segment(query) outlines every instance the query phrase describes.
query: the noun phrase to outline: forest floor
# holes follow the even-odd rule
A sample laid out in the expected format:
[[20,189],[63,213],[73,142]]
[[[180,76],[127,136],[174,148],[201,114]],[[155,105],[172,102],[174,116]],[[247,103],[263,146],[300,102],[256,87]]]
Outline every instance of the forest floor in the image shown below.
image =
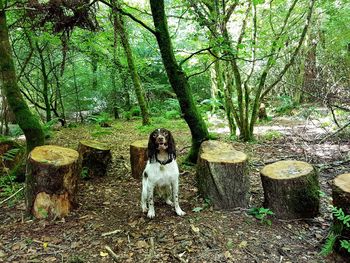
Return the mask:
[[[302,220],[281,220],[271,217],[272,224],[268,225],[247,214],[245,208],[227,211],[213,209],[198,195],[195,183],[195,167],[185,166],[182,162],[190,144],[190,134],[186,125],[180,120],[168,122],[165,127],[173,131],[177,144],[181,174],[180,181],[180,205],[187,214],[181,218],[168,206],[156,201],[156,217],[150,221],[140,210],[140,192],[141,182],[131,177],[129,159],[129,145],[135,140],[146,139],[153,127],[141,128],[139,120],[113,122],[112,127],[103,130],[92,124],[69,128],[62,128],[54,133],[48,143],[77,149],[79,139],[94,139],[107,142],[112,150],[113,160],[106,177],[80,180],[78,194],[79,207],[63,219],[53,221],[45,220],[34,220],[24,217],[25,204],[23,199],[14,200],[0,207],[0,262],[174,262],[270,262],[283,263],[347,262],[333,255],[324,258],[319,255],[328,233],[331,223],[331,197],[330,182],[337,174],[349,172],[349,141],[332,138],[322,143],[319,142],[326,132],[319,120],[306,119],[276,118],[267,124],[262,124],[257,127],[258,140],[253,143],[232,142],[236,149],[247,153],[250,159],[251,197],[250,207],[262,207],[263,195],[259,171],[265,164],[280,160],[291,159],[309,162],[318,168],[322,192],[320,214],[317,218]],[[106,244],[118,255],[114,261],[105,248]],[[210,128],[219,132],[220,122]],[[219,138],[227,141],[227,134],[219,134]],[[102,235],[113,230],[114,234]]]

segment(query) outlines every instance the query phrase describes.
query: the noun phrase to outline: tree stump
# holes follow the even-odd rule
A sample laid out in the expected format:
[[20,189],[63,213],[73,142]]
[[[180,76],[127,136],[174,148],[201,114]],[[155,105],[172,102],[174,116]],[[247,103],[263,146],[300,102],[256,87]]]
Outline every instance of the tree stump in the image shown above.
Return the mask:
[[34,148],[29,154],[27,162],[26,187],[26,200],[27,212],[33,215],[37,218],[53,218],[66,216],[76,204],[75,197],[77,186],[77,180],[81,170],[81,166],[79,160],[79,155],[77,151],[70,149],[52,145],[46,145]]
[[287,219],[310,218],[316,216],[319,212],[319,188],[318,175],[313,166],[305,162],[289,160],[290,161],[280,161],[266,166],[262,169],[260,174],[264,191],[264,206],[272,210],[278,218]]
[[[332,188],[333,206],[337,208],[341,208],[346,215],[350,215],[350,173],[342,174],[337,176],[333,181]],[[339,230],[340,238],[336,242],[335,246],[337,251],[345,255],[349,255],[340,245],[340,240],[350,240],[350,229],[344,226],[343,223],[338,220],[334,217],[334,229]]]
[[199,192],[204,198],[209,198],[215,208],[228,209],[238,207],[247,207],[249,202],[249,196],[250,186],[247,162],[247,156],[242,152],[234,150],[231,145],[217,141],[206,141],[202,143],[197,164],[197,180]]
[[112,157],[110,148],[104,143],[92,140],[83,140],[79,142],[78,150],[82,164],[83,173],[82,174],[85,179],[89,178],[105,176],[107,172],[108,166],[110,162]]
[[140,179],[143,171],[144,171],[148,158],[147,150],[148,146],[148,140],[140,140],[136,141],[130,145],[130,157],[131,171],[132,177],[136,179]]

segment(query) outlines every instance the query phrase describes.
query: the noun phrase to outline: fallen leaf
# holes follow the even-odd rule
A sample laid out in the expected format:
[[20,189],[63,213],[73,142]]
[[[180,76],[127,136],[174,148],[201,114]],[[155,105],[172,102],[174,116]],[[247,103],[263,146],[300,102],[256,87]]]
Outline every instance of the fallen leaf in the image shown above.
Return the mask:
[[248,244],[247,241],[243,241],[237,246],[240,248],[245,248],[247,245]]
[[232,257],[231,253],[228,251],[227,250],[224,254],[225,258],[227,259],[231,259]]
[[148,248],[149,246],[146,241],[142,240],[139,241],[138,240],[136,244],[137,248],[141,249],[142,248]]
[[108,254],[107,252],[100,251],[100,255],[101,257],[105,257],[109,255]]
[[200,231],[200,229],[192,224],[191,223],[191,228],[194,233],[198,234]]

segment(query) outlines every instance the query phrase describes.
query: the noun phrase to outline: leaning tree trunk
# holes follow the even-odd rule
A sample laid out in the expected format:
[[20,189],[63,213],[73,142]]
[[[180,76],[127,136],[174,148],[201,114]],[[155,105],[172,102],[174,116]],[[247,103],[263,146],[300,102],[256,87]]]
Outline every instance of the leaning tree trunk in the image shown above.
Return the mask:
[[38,120],[31,112],[28,106],[22,96],[18,85],[12,56],[11,52],[11,48],[9,40],[8,29],[6,21],[6,16],[3,3],[3,0],[0,0],[0,71],[3,83],[2,87],[10,107],[15,116],[17,122],[25,134],[27,145],[27,152],[29,152],[36,146],[44,144],[44,133]]
[[117,12],[114,13],[115,17],[114,21],[118,30],[121,40],[122,45],[124,49],[129,69],[134,86],[139,106],[141,110],[143,121],[143,125],[149,125],[150,123],[149,112],[145,97],[144,91],[142,85],[138,72],[137,72],[129,41],[128,36],[124,24],[123,18],[121,14]]
[[177,62],[174,53],[168,29],[164,6],[164,0],[150,0],[152,15],[155,27],[155,33],[158,44],[165,69],[171,85],[178,98],[183,115],[191,131],[192,139],[192,146],[189,154],[186,160],[192,163],[196,163],[200,146],[203,141],[209,139],[209,134],[205,123],[195,105],[192,92],[185,74],[184,72]]

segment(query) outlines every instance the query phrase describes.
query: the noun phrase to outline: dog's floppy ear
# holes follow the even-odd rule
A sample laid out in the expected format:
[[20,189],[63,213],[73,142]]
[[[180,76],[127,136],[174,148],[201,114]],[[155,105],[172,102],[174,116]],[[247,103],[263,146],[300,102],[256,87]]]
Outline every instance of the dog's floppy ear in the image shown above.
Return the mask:
[[176,147],[174,139],[170,131],[166,131],[168,132],[168,148],[167,150],[170,158],[176,159]]
[[155,161],[157,152],[157,150],[154,135],[153,137],[154,133],[155,132],[152,132],[149,137],[148,146],[148,159],[149,159],[151,163]]

